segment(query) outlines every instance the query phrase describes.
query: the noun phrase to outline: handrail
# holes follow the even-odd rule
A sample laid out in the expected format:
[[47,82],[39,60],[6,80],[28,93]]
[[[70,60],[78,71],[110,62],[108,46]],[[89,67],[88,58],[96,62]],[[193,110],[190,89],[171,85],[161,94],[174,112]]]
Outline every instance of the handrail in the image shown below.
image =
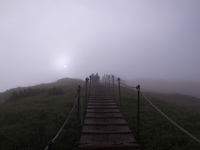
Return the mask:
[[200,143],[200,140],[187,131],[182,127],[175,122],[164,113],[158,108],[148,99],[147,98],[142,92],[142,94],[143,96],[152,107],[153,107],[162,115],[175,126],[178,128],[191,138],[197,142]]
[[[120,78],[118,77],[116,81],[118,81],[118,89],[119,99],[119,103],[120,109],[122,109],[121,100],[121,85],[131,88],[135,88],[138,92],[137,96],[138,95],[137,113],[137,139],[139,142],[140,136],[140,116],[139,118],[140,114],[140,85],[139,85],[135,87],[131,87],[126,85],[127,84],[122,83]],[[114,75],[108,75],[104,75],[105,85],[106,83],[106,81],[109,80],[109,92],[110,90],[110,77],[112,76],[113,80],[113,97],[114,95]]]
[[62,126],[55,136],[48,144],[45,148],[45,150],[51,150],[51,147],[52,145],[58,137],[68,122],[68,121],[71,116],[72,112],[73,112],[78,101],[80,97],[80,93],[79,93],[75,102],[67,118]]
[[[143,92],[142,91],[142,95],[149,104],[155,109],[163,116],[175,126],[187,135],[192,139],[197,142],[200,143],[200,139],[198,139],[198,138],[194,136],[190,133],[187,131],[182,127],[175,122],[169,117],[158,108],[145,96]],[[127,85],[123,84],[123,85],[132,89],[132,88],[136,88],[137,90],[138,86],[136,87],[131,87]]]
[[[78,94],[75,102],[67,118],[62,126],[55,136],[48,144],[45,148],[44,150],[52,150],[52,146],[53,144],[59,136],[60,134],[61,133],[68,122],[74,110],[76,105],[78,104],[78,119],[77,134],[77,140],[79,140],[80,132],[79,134],[80,130],[80,125],[84,124],[83,123],[84,109],[83,110],[84,106],[83,102],[84,104],[83,96],[85,99],[85,103],[87,103],[88,94],[87,90],[87,86],[89,79],[90,78],[86,78],[85,88],[84,93],[85,94],[81,95],[81,88],[79,84],[78,89]],[[81,111],[82,109],[81,120],[83,121],[80,121],[80,100],[82,100],[81,103]],[[91,86],[91,82],[90,80],[90,84]],[[42,148],[44,148],[43,146]]]
[[121,82],[122,85],[129,88],[134,89],[138,87],[135,87],[129,86]]

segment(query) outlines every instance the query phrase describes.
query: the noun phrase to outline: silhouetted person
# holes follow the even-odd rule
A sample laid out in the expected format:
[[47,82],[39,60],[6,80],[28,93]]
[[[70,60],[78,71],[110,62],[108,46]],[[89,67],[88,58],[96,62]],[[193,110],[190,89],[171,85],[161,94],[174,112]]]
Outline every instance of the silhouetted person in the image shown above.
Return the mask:
[[100,78],[97,72],[95,76],[96,83],[99,83],[99,80]]
[[98,73],[95,74],[97,75],[93,75],[92,73],[91,77],[92,83],[96,84],[99,83],[100,76],[99,78]]

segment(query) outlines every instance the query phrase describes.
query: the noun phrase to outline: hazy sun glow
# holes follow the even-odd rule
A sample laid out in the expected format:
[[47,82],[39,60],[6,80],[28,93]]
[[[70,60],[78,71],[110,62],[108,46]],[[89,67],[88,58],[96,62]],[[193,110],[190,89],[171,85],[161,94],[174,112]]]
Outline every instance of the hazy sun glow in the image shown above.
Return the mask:
[[59,69],[63,69],[64,67],[64,69],[69,67],[69,59],[68,58],[60,57],[58,58],[57,59],[56,68]]

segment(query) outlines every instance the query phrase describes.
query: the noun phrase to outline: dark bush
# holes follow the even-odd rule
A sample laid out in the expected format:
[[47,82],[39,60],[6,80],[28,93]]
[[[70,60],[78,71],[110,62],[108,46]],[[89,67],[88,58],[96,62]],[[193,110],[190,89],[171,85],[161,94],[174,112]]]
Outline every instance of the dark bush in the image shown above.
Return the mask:
[[45,91],[38,88],[36,89],[30,88],[26,88],[28,89],[21,90],[17,92],[18,91],[14,91],[10,96],[8,99],[8,101],[15,101],[19,99],[24,97],[35,96],[40,94]]
[[48,90],[48,92],[49,95],[57,95],[65,93],[64,92],[61,88],[57,87],[54,87]]

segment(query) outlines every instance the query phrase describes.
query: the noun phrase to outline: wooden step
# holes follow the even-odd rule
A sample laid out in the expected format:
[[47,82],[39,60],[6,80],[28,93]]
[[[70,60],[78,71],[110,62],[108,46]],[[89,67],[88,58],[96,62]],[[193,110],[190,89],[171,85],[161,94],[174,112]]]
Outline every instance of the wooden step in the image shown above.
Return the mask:
[[114,103],[105,103],[101,102],[103,103],[88,103],[88,106],[96,105],[101,106],[107,105],[105,106],[110,105],[108,106],[117,105]]
[[119,107],[115,106],[89,106],[86,108],[91,109],[115,109]]
[[124,130],[126,131],[130,131],[129,127],[126,125],[104,125],[106,126],[98,125],[92,125],[94,126],[88,125],[84,125],[83,128],[83,130],[88,131],[124,131]]
[[84,122],[84,125],[105,125],[103,126],[108,125],[129,125],[126,123],[94,123]]
[[88,103],[113,103],[115,101],[113,100],[89,100]]
[[82,134],[130,134],[133,132],[129,131],[82,131]]
[[98,118],[124,118],[122,115],[121,117],[115,116],[100,116],[88,117],[87,116],[84,118],[95,118],[93,119]]
[[90,145],[86,143],[78,143],[80,144],[79,146],[79,150],[85,150],[83,149],[92,150],[104,150],[102,149],[109,150],[123,150],[127,149],[132,150],[139,150],[140,148],[139,144],[135,143],[131,143],[127,145],[123,145],[123,143],[120,144],[113,142],[113,145],[106,145],[102,142],[99,144]]
[[102,110],[100,109],[101,110],[97,109],[87,109],[86,113],[118,113],[121,111],[119,110],[114,109],[108,110],[110,109],[105,110],[107,109]]
[[113,118],[118,117],[123,117],[123,115],[119,112],[115,113],[117,112],[109,113],[88,113],[87,111],[86,115],[86,119],[88,117],[97,117],[108,118],[111,117],[109,118],[115,117]]
[[82,129],[81,136],[78,149],[81,150],[138,150],[140,149],[139,145],[136,141],[128,125],[120,111],[117,106],[114,99],[109,95],[106,87],[102,85],[92,85],[92,87],[87,107],[86,114]]

